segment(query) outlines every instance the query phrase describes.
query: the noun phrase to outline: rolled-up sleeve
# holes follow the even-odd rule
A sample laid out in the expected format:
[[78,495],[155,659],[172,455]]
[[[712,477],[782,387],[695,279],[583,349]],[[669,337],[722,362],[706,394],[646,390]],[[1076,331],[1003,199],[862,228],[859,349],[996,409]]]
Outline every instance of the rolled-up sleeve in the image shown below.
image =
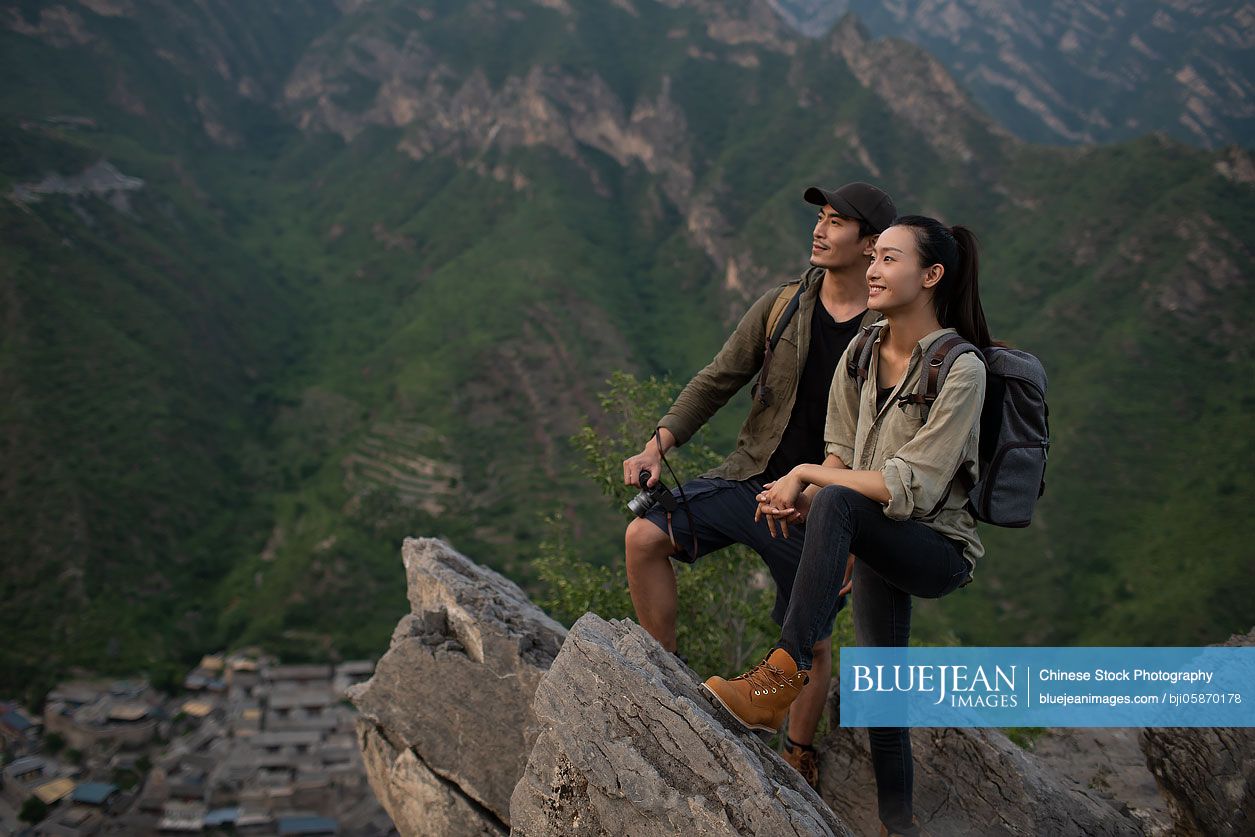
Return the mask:
[[850,377],[847,371],[848,356],[856,344],[856,340],[851,342],[839,361],[831,384],[825,426],[825,453],[839,457],[847,467],[854,468],[854,454],[860,395],[856,380]]
[[668,413],[660,420],[659,426],[668,429],[674,436],[678,446],[687,442],[710,418],[721,407],[746,384],[761,367],[765,340],[765,323],[772,305],[783,287],[777,287],[764,295],[752,305],[713,360],[693,377],[683,389]]
[[915,436],[886,460],[882,470],[890,498],[884,513],[892,519],[902,520],[930,512],[948,492],[958,469],[975,456],[978,449],[979,422],[985,394],[985,366],[973,353],[958,357],[951,369],[925,423]]

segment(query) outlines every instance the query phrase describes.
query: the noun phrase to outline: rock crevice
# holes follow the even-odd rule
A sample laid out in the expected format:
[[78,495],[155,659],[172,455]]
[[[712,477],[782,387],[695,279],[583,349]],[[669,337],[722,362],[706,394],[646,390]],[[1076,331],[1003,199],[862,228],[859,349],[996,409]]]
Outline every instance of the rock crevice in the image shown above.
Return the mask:
[[412,799],[427,799],[432,807],[475,823],[470,833],[494,833],[509,825],[510,796],[539,732],[531,707],[532,695],[562,644],[566,631],[531,603],[519,587],[495,572],[479,566],[436,539],[406,539],[403,549],[411,611],[400,620],[389,647],[370,680],[349,692],[363,717],[360,733],[372,787],[401,830],[411,834],[446,833],[444,818],[436,829],[424,823]]

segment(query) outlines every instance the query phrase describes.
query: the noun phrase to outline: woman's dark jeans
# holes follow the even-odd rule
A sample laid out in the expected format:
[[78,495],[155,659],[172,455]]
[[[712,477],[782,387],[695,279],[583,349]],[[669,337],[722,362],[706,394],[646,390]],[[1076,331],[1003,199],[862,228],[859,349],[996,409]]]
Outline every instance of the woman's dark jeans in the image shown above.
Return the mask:
[[[909,637],[912,595],[927,598],[941,597],[957,588],[969,576],[969,565],[963,557],[960,546],[919,521],[896,521],[885,516],[882,505],[846,487],[828,486],[816,493],[807,519],[805,541],[779,643],[797,662],[800,669],[810,669],[813,643],[834,621],[848,553],[856,554],[853,595],[856,640],[860,646],[907,646]],[[877,782],[880,820],[891,829],[909,833],[912,814],[913,770],[909,730],[902,728],[870,728],[869,733],[873,766]]]

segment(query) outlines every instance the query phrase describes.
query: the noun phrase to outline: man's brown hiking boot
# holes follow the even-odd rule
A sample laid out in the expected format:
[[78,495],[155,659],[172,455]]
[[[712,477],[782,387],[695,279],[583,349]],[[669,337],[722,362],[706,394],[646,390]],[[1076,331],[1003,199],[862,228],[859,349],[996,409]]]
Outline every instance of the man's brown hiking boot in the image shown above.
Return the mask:
[[774,732],[782,726],[789,708],[809,679],[809,671],[798,671],[795,661],[783,648],[776,648],[762,662],[743,674],[729,680],[716,676],[706,680],[702,687],[730,714],[746,728]]
[[799,773],[811,787],[818,790],[819,778],[819,769],[817,755],[813,748],[804,748],[800,746],[790,746],[786,738],[786,743],[782,755],[783,759]]

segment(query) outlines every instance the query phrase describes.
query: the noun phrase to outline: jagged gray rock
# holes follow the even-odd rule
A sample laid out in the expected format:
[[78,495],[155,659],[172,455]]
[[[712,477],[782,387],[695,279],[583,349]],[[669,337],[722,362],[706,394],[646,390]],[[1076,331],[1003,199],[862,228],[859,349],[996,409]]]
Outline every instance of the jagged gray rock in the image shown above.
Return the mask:
[[[969,728],[919,728],[911,731],[914,772],[914,810],[919,821],[933,837],[956,835],[1027,835],[1088,837],[1144,834],[1144,828],[1124,806],[1115,806],[1014,744],[1006,735],[995,729]],[[821,774],[819,793],[829,806],[860,833],[874,834],[880,826],[867,731],[840,727],[840,680],[835,675],[829,695],[828,715],[834,728],[817,743]]]
[[1140,728],[1053,728],[1033,739],[1031,749],[1033,757],[1073,783],[1093,791],[1109,805],[1118,809],[1126,808],[1147,835],[1170,835],[1173,829],[1167,803],[1146,763],[1146,757],[1140,746]]
[[[1152,728],[1141,731],[1141,744],[1149,767],[1166,799],[1178,833],[1182,835],[1216,835],[1220,837],[1255,834],[1255,728]],[[1246,634],[1233,636],[1221,645],[1243,647],[1255,645],[1255,628]]]
[[[760,739],[735,728],[699,691],[698,678],[637,625],[585,615],[569,634],[532,604],[515,584],[465,558],[441,541],[408,539],[402,547],[412,611],[401,619],[373,678],[350,692],[360,711],[359,738],[371,786],[403,835],[493,835],[719,834],[875,834],[879,826],[865,732],[836,727],[819,742],[823,778],[819,796]],[[962,834],[1133,835],[1151,827],[1013,744],[998,731],[974,729],[913,730],[916,811],[933,837]],[[1255,743],[1251,730],[1145,730],[1142,743],[1152,770],[1169,797],[1179,834],[1241,834],[1251,832]],[[1255,644],[1253,632],[1227,644]]]
[[757,834],[848,835],[852,834],[793,770],[756,736],[728,728],[700,692],[696,677],[635,623],[624,621],[608,622],[588,613],[573,626],[562,649],[536,691],[533,708],[543,727],[511,802],[512,833],[520,835],[590,835]]
[[534,605],[516,584],[464,557],[438,539],[407,539],[402,547],[411,611],[399,621],[389,648],[369,681],[350,690],[350,697],[363,716],[358,732],[372,788],[403,835],[503,833],[509,826],[510,796],[523,770],[538,730],[531,708],[532,694],[561,646],[566,631]]
[[357,729],[359,745],[363,754],[364,764],[373,789],[395,823],[404,834],[437,834],[449,837],[480,837],[484,835],[505,835],[506,829],[496,816],[484,811],[459,790],[450,787],[448,782],[428,768],[412,749],[405,747],[399,749],[387,740],[385,731],[372,722],[359,720]]
[[[1143,834],[1137,821],[1107,804],[1093,792],[1079,787],[1019,748],[1004,735],[993,729],[929,728],[911,730],[914,765],[914,805],[917,818],[933,837],[956,835],[1041,835],[1045,837],[1089,837]],[[860,833],[872,834],[879,828],[875,787],[866,730],[837,727],[819,742],[822,798]]]

